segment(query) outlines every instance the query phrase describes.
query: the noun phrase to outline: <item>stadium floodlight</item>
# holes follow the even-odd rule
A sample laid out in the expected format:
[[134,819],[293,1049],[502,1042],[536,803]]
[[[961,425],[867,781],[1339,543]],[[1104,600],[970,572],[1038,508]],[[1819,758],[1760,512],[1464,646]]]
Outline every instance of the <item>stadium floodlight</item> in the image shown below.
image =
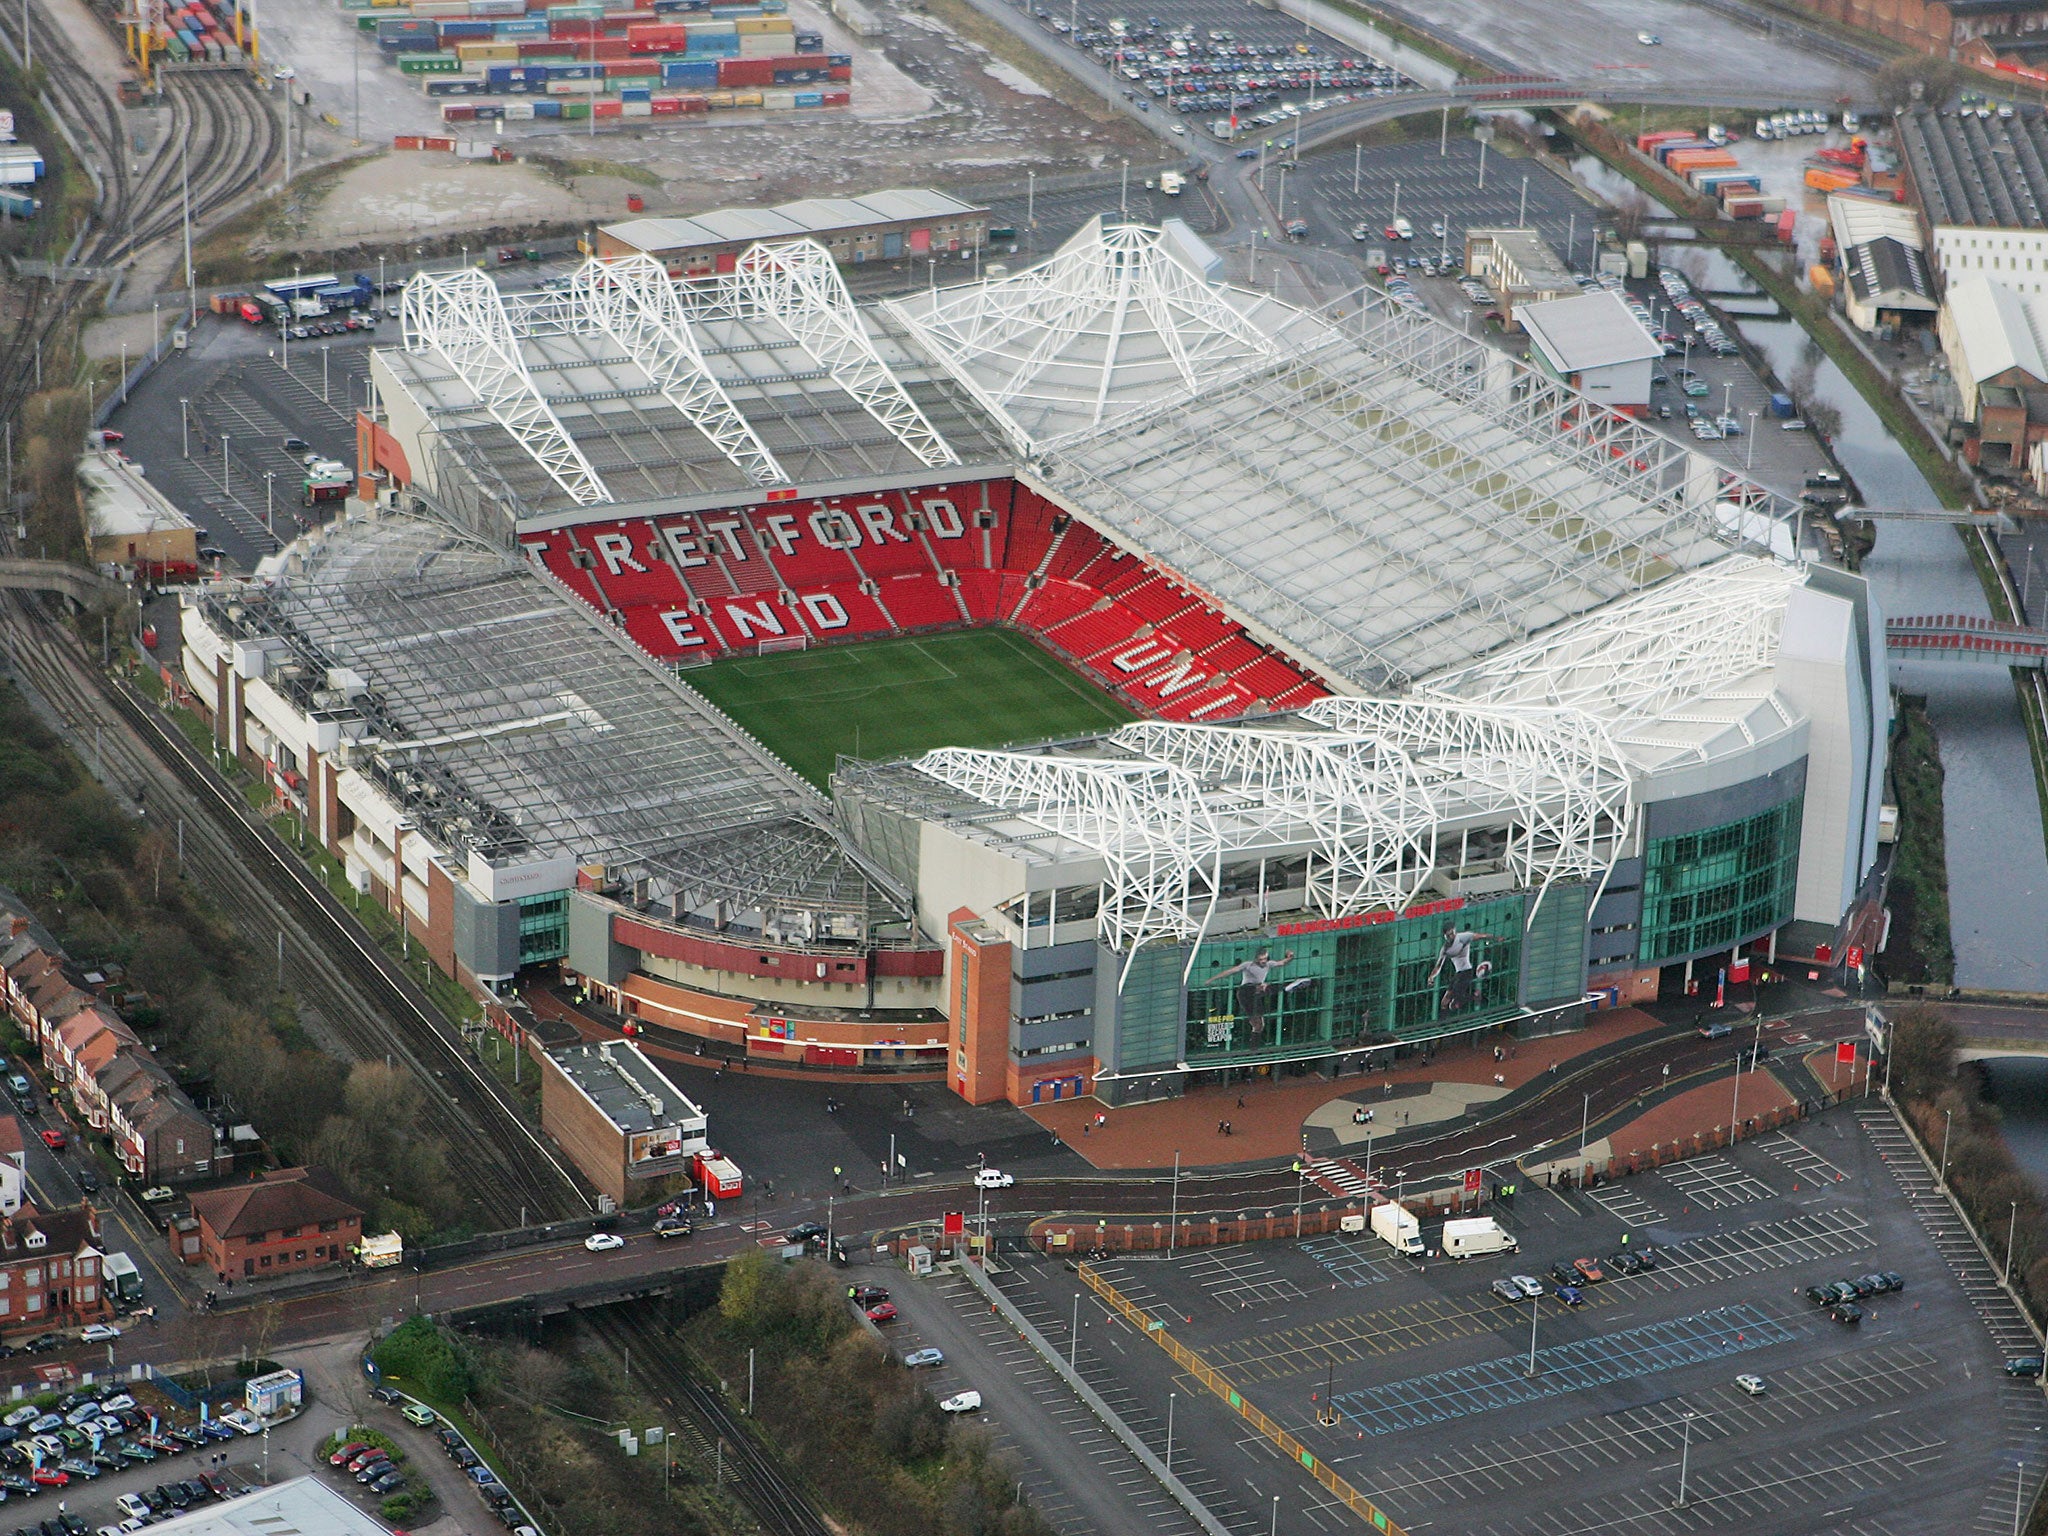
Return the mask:
[[813,239],[755,243],[739,255],[732,284],[755,315],[775,321],[854,399],[923,463],[931,468],[961,462],[877,353],[860,320],[834,258]]
[[1029,435],[1017,408],[1043,402],[1081,414],[1091,427],[1100,425],[1113,405],[1128,406],[1133,392],[1187,398],[1279,355],[1278,345],[1177,254],[1164,230],[1133,224],[1107,224],[1098,216],[1048,259],[1019,273],[939,294],[889,301],[888,306],[956,376]]
[[744,418],[710,370],[694,338],[688,313],[667,270],[650,256],[639,254],[615,260],[586,259],[569,284],[575,310],[587,327],[604,332],[654,381],[664,397],[756,485],[788,484],[792,479]]
[[526,367],[510,319],[494,282],[479,270],[466,268],[453,273],[420,273],[408,282],[403,296],[402,315],[405,349],[409,352],[433,351],[470,390],[480,404],[579,506],[611,502],[613,496],[541,394]]
[[1324,917],[1406,906],[1434,868],[1439,805],[1419,766],[1396,744],[1371,735],[1149,722],[1123,727],[1112,739],[1116,746],[1187,771],[1203,786],[1228,793],[1231,819],[1265,821],[1278,841],[1310,841],[1316,846],[1307,869],[1306,900]]
[[1481,814],[1505,819],[1508,836],[1501,858],[1519,886],[1544,891],[1559,878],[1590,879],[1606,871],[1632,826],[1634,802],[1631,769],[1601,721],[1577,708],[1488,704],[1435,696],[1394,699],[1332,695],[1307,707],[1302,718],[1333,730],[1371,738],[1404,751],[1431,780],[1445,809],[1461,815]]
[[1126,953],[1124,977],[1139,946],[1156,938],[1198,939],[1213,912],[1219,886],[1222,839],[1211,809],[1193,776],[1178,766],[1154,761],[1120,761],[944,747],[926,754],[912,765],[917,771],[982,804],[1015,812],[1021,820],[1087,848],[1103,859],[1108,871],[1097,918],[1103,942]]

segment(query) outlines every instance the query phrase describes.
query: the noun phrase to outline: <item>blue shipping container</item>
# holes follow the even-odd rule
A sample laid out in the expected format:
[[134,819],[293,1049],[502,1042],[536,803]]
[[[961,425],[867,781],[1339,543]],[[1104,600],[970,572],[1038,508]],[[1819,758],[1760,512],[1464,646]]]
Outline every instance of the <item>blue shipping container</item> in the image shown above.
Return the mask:
[[533,105],[536,118],[560,118],[562,114],[562,103],[558,100],[550,98],[535,101]]
[[822,105],[822,92],[795,92],[792,103],[797,107],[814,107]]
[[443,42],[460,41],[487,40],[492,36],[491,25],[488,21],[466,20],[443,20],[438,25],[438,34]]
[[479,104],[476,109],[476,120],[495,120],[503,118],[505,109],[502,104]]
[[664,62],[662,72],[663,83],[667,85],[713,87],[717,81],[717,62],[711,59]]
[[516,20],[500,20],[493,22],[493,35],[502,38],[528,37],[533,36],[544,37],[548,35],[548,25],[544,18],[524,18]]
[[835,55],[827,54],[825,60],[828,67],[851,67],[853,62],[850,55]]

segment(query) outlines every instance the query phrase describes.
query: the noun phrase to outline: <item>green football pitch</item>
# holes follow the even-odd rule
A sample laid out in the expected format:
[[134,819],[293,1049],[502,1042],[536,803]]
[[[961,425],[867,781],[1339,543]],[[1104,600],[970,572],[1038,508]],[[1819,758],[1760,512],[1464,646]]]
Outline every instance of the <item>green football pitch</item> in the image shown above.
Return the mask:
[[684,674],[687,681],[812,783],[824,788],[838,756],[877,758],[909,756],[940,746],[996,746],[1113,728],[1136,717],[1030,641],[1008,630],[986,629],[880,640],[754,657],[727,658]]

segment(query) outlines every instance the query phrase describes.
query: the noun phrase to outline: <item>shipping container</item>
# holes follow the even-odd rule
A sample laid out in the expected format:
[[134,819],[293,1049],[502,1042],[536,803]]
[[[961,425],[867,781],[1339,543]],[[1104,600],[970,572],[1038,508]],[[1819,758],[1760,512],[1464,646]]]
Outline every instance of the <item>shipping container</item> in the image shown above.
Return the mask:
[[451,73],[460,72],[460,62],[455,55],[447,53],[421,53],[402,55],[398,61],[400,72],[408,74]]
[[795,50],[800,53],[814,53],[823,51],[823,34],[813,31],[798,30],[793,34]]
[[735,104],[734,93],[724,90],[715,90],[705,93],[707,110],[724,110],[733,108]]
[[1690,139],[1694,136],[1688,130],[1658,130],[1639,135],[1636,140],[1636,147],[1640,153],[1650,154],[1658,144],[1683,139]]
[[1809,282],[1814,291],[1824,297],[1832,297],[1836,286],[1834,276],[1830,269],[1823,265],[1816,264],[1809,267],[1808,272]]
[[564,121],[584,121],[590,117],[590,102],[586,99],[566,99],[553,104],[559,108],[558,114]]
[[823,100],[822,104],[826,107],[842,107],[850,105],[850,92],[843,90],[828,90],[823,93]]
[[624,100],[619,103],[621,116],[628,118],[648,117],[652,115],[651,101],[645,100]]
[[763,93],[759,91],[739,90],[732,93],[734,107],[743,109],[752,108],[760,108],[763,104]]
[[471,42],[458,44],[455,51],[465,67],[491,63],[515,61],[519,58],[518,47],[515,42]]
[[794,104],[797,108],[822,106],[823,102],[822,93],[814,91],[806,92],[795,92]]
[[852,69],[847,66],[833,66],[827,72],[828,80],[835,82],[846,82],[852,79]]
[[475,109],[476,119],[480,121],[501,119],[504,115],[505,109],[502,104],[492,103],[479,103]]
[[492,37],[492,23],[487,20],[472,20],[444,20],[437,23],[436,32],[439,39],[445,46],[464,42],[487,41]]
[[430,76],[422,82],[425,94],[430,97],[480,96],[489,93],[488,83],[480,76]]
[[617,118],[621,116],[621,104],[615,100],[600,98],[590,102],[591,113],[598,119]]
[[1859,184],[1859,177],[1854,173],[1830,167],[1810,165],[1805,169],[1803,178],[1805,186],[1811,189],[1824,192],[1833,192],[1855,187]]
[[708,60],[665,61],[662,67],[662,79],[664,84],[698,87],[716,86],[718,73],[716,61]]
[[466,103],[448,102],[441,107],[442,121],[450,122],[475,121],[477,108],[474,103]]
[[681,101],[673,96],[656,96],[649,99],[653,117],[660,117],[681,115]]
[[789,110],[795,106],[795,92],[785,89],[770,89],[761,93],[761,105],[770,110]]
[[542,99],[532,102],[533,115],[538,119],[551,119],[560,118],[563,114],[563,103],[550,99]]
[[651,100],[651,89],[643,85],[621,85],[616,93],[623,104],[634,105],[648,104]]

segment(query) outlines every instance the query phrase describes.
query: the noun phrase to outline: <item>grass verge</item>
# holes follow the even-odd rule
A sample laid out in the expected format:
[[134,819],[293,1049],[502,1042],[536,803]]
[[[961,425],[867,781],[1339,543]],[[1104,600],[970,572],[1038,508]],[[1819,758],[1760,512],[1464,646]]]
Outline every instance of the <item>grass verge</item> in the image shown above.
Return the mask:
[[1891,755],[1892,788],[1899,810],[1898,846],[1889,890],[1894,922],[1886,963],[1892,980],[1911,985],[1945,986],[1952,985],[1954,966],[1946,866],[1943,796],[1944,777],[1935,733],[1921,697],[1901,695]]

